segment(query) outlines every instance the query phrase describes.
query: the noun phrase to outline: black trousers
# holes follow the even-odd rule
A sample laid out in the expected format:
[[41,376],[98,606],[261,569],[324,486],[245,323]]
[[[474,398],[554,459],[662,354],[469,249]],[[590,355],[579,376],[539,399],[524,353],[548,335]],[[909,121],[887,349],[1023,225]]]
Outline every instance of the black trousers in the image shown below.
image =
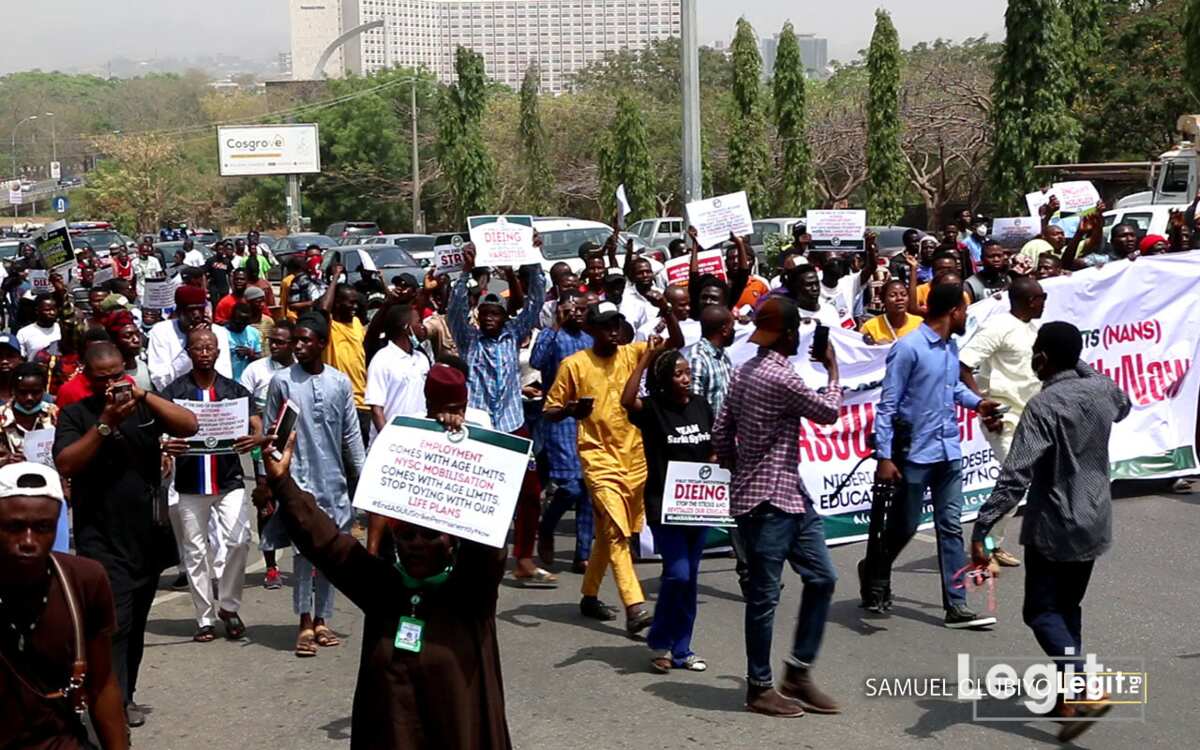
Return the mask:
[[126,704],[133,701],[140,665],[143,657],[146,626],[157,587],[157,577],[144,584],[133,588],[124,587],[113,592],[115,609],[116,629],[113,635],[113,667]]
[[1082,627],[1081,603],[1086,593],[1095,560],[1077,561],[1053,561],[1046,558],[1033,546],[1025,546],[1025,593],[1023,609],[1023,621],[1031,628],[1039,644],[1047,655],[1053,657],[1074,656],[1079,658],[1058,661],[1060,669],[1068,663],[1074,663],[1077,672],[1082,672],[1083,667],[1081,631]]

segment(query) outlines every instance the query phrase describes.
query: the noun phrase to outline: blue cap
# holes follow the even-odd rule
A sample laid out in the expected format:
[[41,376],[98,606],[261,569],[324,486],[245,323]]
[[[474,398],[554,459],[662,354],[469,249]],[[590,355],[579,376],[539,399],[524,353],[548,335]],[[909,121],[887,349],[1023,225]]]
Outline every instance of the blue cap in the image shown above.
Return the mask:
[[20,345],[15,335],[5,333],[0,335],[0,345],[6,345],[19,352],[21,351]]

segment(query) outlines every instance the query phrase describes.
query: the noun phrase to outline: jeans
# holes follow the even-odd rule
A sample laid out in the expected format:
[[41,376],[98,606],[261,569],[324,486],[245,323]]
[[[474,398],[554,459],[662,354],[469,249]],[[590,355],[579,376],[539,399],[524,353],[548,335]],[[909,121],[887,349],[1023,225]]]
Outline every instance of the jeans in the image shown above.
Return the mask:
[[963,500],[962,489],[961,460],[954,460],[930,464],[906,463],[903,470],[906,487],[893,504],[894,521],[888,522],[887,561],[889,568],[915,534],[920,523],[925,488],[930,489],[932,499],[938,562],[942,583],[942,602],[944,608],[966,605],[966,592],[964,588],[955,588],[954,575],[967,565],[961,522]]
[[674,664],[680,667],[691,654],[691,642],[697,609],[698,584],[697,577],[707,531],[706,527],[651,524],[656,549],[662,558],[662,571],[661,586],[654,613],[654,618],[647,637],[647,645],[654,650],[669,651]]
[[[1077,561],[1054,561],[1046,559],[1036,548],[1028,545],[1025,549],[1025,592],[1023,608],[1023,620],[1032,630],[1039,644],[1049,657],[1069,656],[1067,649],[1073,649],[1071,654],[1082,655],[1081,627],[1081,602],[1086,592],[1095,560]],[[1077,673],[1083,672],[1083,659],[1058,661],[1060,667],[1073,662]]]
[[138,675],[144,652],[145,630],[157,588],[157,577],[140,586],[113,591],[116,627],[112,637],[112,664],[126,704],[132,702],[136,691]]
[[557,489],[543,512],[538,535],[543,538],[553,535],[558,524],[567,509],[575,508],[575,559],[585,561],[589,559],[594,529],[594,522],[591,502],[581,479],[554,479]]
[[313,575],[315,569],[311,562],[297,552],[293,555],[294,567],[293,596],[294,611],[296,615],[310,614],[316,619],[330,620],[333,613],[334,601],[334,586],[319,570]]
[[810,502],[805,501],[805,513],[791,514],[765,503],[735,519],[745,547],[749,569],[744,626],[748,667],[748,682],[752,685],[765,687],[773,685],[770,659],[775,611],[779,601],[781,574],[786,560],[801,577],[804,585],[791,653],[786,661],[793,666],[808,666],[814,661],[823,635],[837,576],[825,542],[822,520]]

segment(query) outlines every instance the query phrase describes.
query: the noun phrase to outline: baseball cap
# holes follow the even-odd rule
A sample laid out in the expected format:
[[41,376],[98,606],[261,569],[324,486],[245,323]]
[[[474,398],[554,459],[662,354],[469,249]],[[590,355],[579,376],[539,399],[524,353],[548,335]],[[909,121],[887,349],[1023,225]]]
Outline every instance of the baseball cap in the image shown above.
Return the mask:
[[47,497],[64,502],[64,495],[61,481],[57,472],[41,464],[29,462],[19,462],[0,467],[0,499],[20,496]]
[[393,284],[397,285],[402,284],[415,288],[420,288],[416,278],[413,274],[405,272],[398,275],[392,279]]
[[798,328],[800,323],[800,316],[799,309],[795,303],[781,296],[776,296],[768,298],[758,311],[755,318],[756,331],[750,336],[749,341],[760,346],[771,346],[782,336],[784,332]]
[[483,295],[478,302],[477,307],[481,307],[485,305],[493,305],[501,307],[507,310],[507,303],[498,293],[490,292]]
[[587,313],[587,323],[590,325],[606,325],[616,320],[623,320],[623,316],[616,305],[610,302],[600,302],[589,306]]
[[180,270],[180,276],[186,280],[199,278],[205,275],[204,268],[184,265]]
[[264,290],[256,286],[248,286],[245,290],[243,295],[245,300],[250,301],[266,298]]
[[0,346],[7,346],[13,349],[19,353],[21,350],[19,342],[15,335],[6,333],[4,334],[0,334]]

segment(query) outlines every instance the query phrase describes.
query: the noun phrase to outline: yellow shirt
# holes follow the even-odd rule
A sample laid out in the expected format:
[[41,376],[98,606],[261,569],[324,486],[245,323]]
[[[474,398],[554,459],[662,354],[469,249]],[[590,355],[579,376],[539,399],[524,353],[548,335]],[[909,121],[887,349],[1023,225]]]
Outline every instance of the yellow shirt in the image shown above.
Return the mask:
[[594,502],[598,502],[626,535],[641,529],[644,516],[642,490],[646,477],[645,459],[640,431],[631,424],[620,402],[622,392],[639,359],[649,346],[647,342],[620,346],[612,358],[600,358],[591,348],[575,353],[563,361],[545,402],[545,409],[560,408],[572,401],[588,397],[595,399],[591,416],[577,421],[579,457],[584,470],[585,480]]
[[[927,282],[916,286],[916,301],[917,305],[923,312],[927,310],[927,302],[932,286],[932,282]],[[972,304],[970,298],[965,290],[963,293],[963,300],[968,305]]]
[[364,401],[367,374],[365,355],[365,328],[356,316],[349,325],[330,320],[330,337],[323,356],[324,363],[345,373],[352,384],[356,409],[362,410],[370,409]]
[[898,329],[893,330],[887,319],[886,315],[879,315],[865,322],[860,329],[863,334],[870,335],[876,344],[891,343],[916,330],[923,321],[921,317],[906,312],[906,322]]
[[288,308],[288,300],[290,289],[295,277],[294,273],[285,277],[281,280],[280,293],[279,298],[282,312],[285,318],[294,323],[298,317],[297,313]]

